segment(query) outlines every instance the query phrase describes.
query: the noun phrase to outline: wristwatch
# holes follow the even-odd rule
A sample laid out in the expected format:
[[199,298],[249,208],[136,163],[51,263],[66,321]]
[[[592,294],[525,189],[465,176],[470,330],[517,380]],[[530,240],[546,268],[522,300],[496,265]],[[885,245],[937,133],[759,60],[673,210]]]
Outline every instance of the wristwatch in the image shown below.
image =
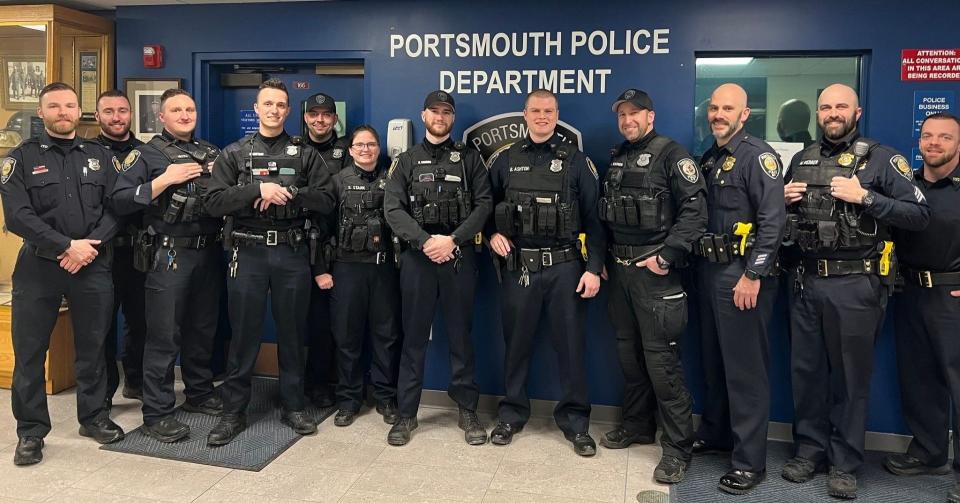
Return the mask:
[[656,258],[657,265],[660,269],[664,270],[668,270],[670,268],[671,264],[668,260],[664,259],[662,256],[658,255]]
[[760,275],[756,272],[750,269],[745,269],[744,273],[743,274],[747,279],[752,280],[758,280],[760,279]]
[[867,190],[861,201],[861,205],[865,208],[868,208],[874,204],[875,200],[875,195],[871,190]]

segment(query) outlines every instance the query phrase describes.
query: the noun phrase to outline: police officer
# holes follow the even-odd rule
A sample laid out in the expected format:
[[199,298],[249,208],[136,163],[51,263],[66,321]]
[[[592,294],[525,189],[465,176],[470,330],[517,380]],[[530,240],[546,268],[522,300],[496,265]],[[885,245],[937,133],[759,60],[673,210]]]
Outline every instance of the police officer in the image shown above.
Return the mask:
[[654,128],[655,114],[652,99],[642,90],[628,89],[612,105],[625,141],[613,150],[611,162],[603,183],[599,215],[609,232],[611,259],[607,266],[612,284],[608,307],[616,333],[620,360],[625,380],[622,424],[601,438],[601,445],[614,449],[625,448],[634,443],[653,444],[657,428],[655,416],[659,409],[664,433],[661,438],[663,454],[654,472],[655,479],[662,483],[676,483],[682,480],[690,459],[693,440],[692,398],[685,384],[680,358],[680,343],[687,321],[687,300],[677,268],[685,263],[693,245],[703,233],[707,223],[706,186],[698,167],[685,149],[673,140],[658,134]]
[[383,213],[384,190],[386,185],[386,169],[377,164],[380,151],[378,134],[371,126],[358,126],[351,136],[351,159],[344,170],[333,176],[333,184],[338,206],[336,232],[332,240],[333,271],[318,276],[315,281],[322,290],[330,290],[339,379],[337,389],[339,410],[334,420],[335,426],[347,426],[353,423],[363,402],[364,373],[361,358],[367,331],[371,332],[368,345],[371,355],[371,382],[377,410],[388,425],[396,422],[396,383],[400,352],[400,294],[398,276],[393,257],[391,235]]
[[402,250],[398,258],[403,311],[402,318],[403,338],[397,393],[399,417],[387,437],[389,445],[403,445],[409,442],[412,432],[418,425],[416,417],[422,391],[426,349],[438,305],[443,314],[450,345],[451,382],[447,393],[459,406],[458,426],[464,431],[467,444],[478,445],[486,443],[487,433],[476,414],[479,393],[475,380],[475,363],[471,332],[477,271],[474,241],[490,213],[491,203],[489,180],[478,153],[451,139],[450,135],[455,119],[455,99],[445,91],[433,91],[426,96],[421,116],[426,130],[424,141],[395,158],[389,172],[384,205],[387,220]]
[[[914,436],[905,454],[890,454],[883,463],[886,469],[897,475],[948,474],[949,431],[953,412],[953,430],[958,432],[957,421],[960,416],[960,376],[957,371],[960,360],[960,344],[956,339],[956,328],[960,323],[960,253],[960,222],[955,215],[960,203],[960,117],[942,112],[928,116],[922,124],[919,145],[924,166],[914,173],[915,182],[923,193],[930,208],[930,223],[924,231],[896,231],[894,235],[905,286],[896,303],[895,330],[904,421]],[[954,459],[953,470],[957,482],[948,494],[947,502],[960,503],[960,459]],[[954,452],[960,452],[960,437],[954,436]]]
[[0,190],[7,229],[24,239],[13,271],[12,338],[15,359],[11,399],[19,440],[15,449],[14,463],[18,465],[34,464],[42,460],[43,439],[51,429],[45,390],[45,358],[62,299],[66,295],[73,324],[76,355],[77,407],[80,435],[90,437],[104,445],[124,438],[123,430],[110,419],[104,406],[106,386],[104,345],[113,311],[112,252],[108,242],[117,231],[118,221],[107,208],[107,197],[114,184],[116,160],[110,152],[96,143],[82,139],[75,133],[81,113],[76,92],[67,84],[55,82],[40,91],[38,113],[46,127],[39,137],[26,140],[0,162]]
[[826,87],[818,99],[817,120],[824,133],[820,141],[794,156],[783,193],[790,213],[787,241],[799,247],[801,259],[791,309],[791,361],[795,416],[795,457],[784,464],[782,477],[797,483],[810,481],[818,470],[828,467],[827,493],[838,498],[856,498],[857,487],[856,473],[863,461],[867,406],[873,362],[873,347],[882,325],[889,289],[894,279],[889,228],[893,226],[907,230],[922,230],[928,223],[929,209],[920,190],[914,186],[911,168],[904,157],[893,150],[861,136],[856,124],[862,114],[855,91],[846,85],[836,84]]
[[693,446],[693,453],[732,449],[731,461],[732,469],[721,478],[718,489],[733,494],[745,494],[765,479],[767,427],[769,412],[768,352],[767,330],[777,291],[776,257],[783,233],[785,211],[779,199],[783,186],[779,156],[765,142],[747,134],[743,127],[750,113],[746,92],[737,84],[723,84],[712,93],[707,110],[707,118],[715,141],[702,157],[701,164],[708,188],[707,199],[709,217],[706,234],[694,246],[694,254],[699,256],[698,284],[702,335],[702,354],[706,392],[702,421]]
[[222,277],[220,271],[221,250],[217,247],[222,219],[213,217],[203,208],[202,195],[210,185],[210,168],[219,154],[217,147],[193,136],[197,113],[193,98],[183,89],[168,89],[162,94],[159,117],[164,129],[145,145],[138,147],[125,158],[112,198],[116,211],[121,214],[143,213],[143,232],[139,233],[135,244],[136,266],[146,272],[146,302],[150,309],[147,315],[148,333],[144,354],[144,396],[143,403],[144,433],[162,442],[174,442],[189,435],[189,427],[176,419],[173,414],[175,403],[173,368],[179,354],[186,399],[181,408],[188,412],[219,415],[222,409],[221,396],[214,390],[211,360],[218,319]]
[[[111,408],[112,399],[119,386],[119,372],[116,364],[118,326],[115,314],[122,308],[124,317],[122,366],[124,383],[122,394],[125,398],[142,400],[143,354],[146,326],[144,309],[144,274],[133,267],[133,240],[142,216],[136,213],[126,218],[111,243],[114,251],[113,280],[115,290],[114,313],[110,330],[106,338],[107,386],[105,406]],[[107,90],[98,97],[95,116],[100,126],[100,132],[94,140],[110,150],[118,160],[124,159],[134,148],[144,144],[130,133],[131,115],[130,104],[125,94],[118,90]]]
[[[335,404],[334,388],[337,383],[337,367],[334,356],[337,352],[331,328],[330,293],[314,285],[311,290],[310,312],[307,325],[309,349],[306,362],[305,383],[306,392],[317,407],[324,408]],[[349,160],[349,139],[338,137],[335,128],[338,122],[335,100],[327,94],[317,93],[303,101],[303,120],[307,127],[306,143],[311,146],[318,152],[320,161],[332,177],[345,167]],[[335,215],[331,214],[330,219],[315,219],[324,237],[330,237],[336,229]]]
[[284,130],[284,121],[289,114],[289,96],[283,83],[275,78],[261,83],[254,108],[260,120],[259,131],[227,146],[215,163],[210,188],[206,196],[206,208],[214,216],[229,216],[224,229],[225,246],[230,252],[231,260],[228,266],[228,307],[232,336],[228,357],[226,381],[222,384],[223,416],[207,437],[210,445],[226,445],[246,428],[246,409],[251,395],[251,377],[260,347],[266,299],[269,290],[277,333],[282,420],[303,436],[316,432],[316,423],[305,411],[303,379],[305,356],[303,350],[311,280],[311,240],[305,211],[317,212],[321,217],[335,209],[329,173],[323,169],[316,151],[303,143],[302,138],[289,136]]
[[[587,305],[585,300],[598,294],[605,252],[605,234],[597,214],[598,176],[590,160],[555,132],[558,116],[558,100],[552,92],[541,89],[528,94],[523,112],[529,135],[514,144],[494,162],[490,174],[495,206],[495,233],[489,238],[492,250],[505,259],[507,271],[503,278],[503,327],[506,345],[505,362],[506,395],[499,405],[499,422],[491,434],[493,444],[509,444],[514,434],[521,430],[531,415],[526,386],[535,335],[543,309],[549,309],[551,340],[559,360],[562,397],[554,411],[555,420],[579,456],[593,456],[597,447],[588,432],[590,407],[584,358],[586,348],[583,324]],[[586,231],[587,263],[585,269],[577,236]]]

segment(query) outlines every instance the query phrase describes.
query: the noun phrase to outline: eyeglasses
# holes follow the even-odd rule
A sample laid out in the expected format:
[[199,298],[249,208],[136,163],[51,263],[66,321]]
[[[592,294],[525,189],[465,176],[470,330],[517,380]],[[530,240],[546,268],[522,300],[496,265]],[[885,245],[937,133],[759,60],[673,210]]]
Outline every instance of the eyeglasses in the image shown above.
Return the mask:
[[369,143],[355,143],[351,145],[351,147],[360,150],[365,150],[363,149],[371,150],[378,147],[380,145],[374,141]]

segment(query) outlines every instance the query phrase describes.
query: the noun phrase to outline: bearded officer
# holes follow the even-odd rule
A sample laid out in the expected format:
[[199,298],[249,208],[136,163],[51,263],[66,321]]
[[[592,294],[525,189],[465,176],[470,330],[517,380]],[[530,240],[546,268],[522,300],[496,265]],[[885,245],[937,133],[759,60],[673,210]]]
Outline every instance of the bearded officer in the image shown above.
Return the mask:
[[197,113],[194,99],[183,89],[169,89],[162,94],[159,115],[163,130],[145,145],[139,147],[126,157],[112,199],[119,214],[143,214],[142,231],[135,244],[136,266],[146,273],[146,304],[151,307],[147,315],[148,335],[144,353],[144,386],[143,407],[144,433],[161,442],[174,442],[189,435],[190,427],[175,418],[174,367],[179,356],[186,399],[181,408],[187,412],[220,415],[222,408],[221,398],[214,388],[211,361],[218,320],[222,279],[220,263],[222,253],[218,245],[222,219],[210,215],[203,206],[202,196],[210,186],[211,166],[220,153],[217,147],[194,136]]
[[[143,356],[146,328],[144,298],[144,274],[133,267],[133,240],[140,224],[141,214],[134,214],[125,218],[117,234],[111,241],[114,250],[113,279],[115,290],[114,314],[106,342],[107,376],[108,380],[105,407],[112,407],[112,399],[119,386],[120,377],[117,365],[117,338],[119,328],[115,314],[122,308],[124,321],[123,332],[123,355],[121,359],[124,385],[121,395],[125,398],[142,400]],[[100,132],[94,140],[110,150],[118,160],[124,159],[135,148],[144,144],[130,133],[131,113],[129,100],[123,92],[118,90],[107,90],[98,97],[95,116],[100,126]]]
[[[499,405],[498,423],[491,435],[492,442],[501,445],[509,444],[530,418],[530,404],[526,389],[535,336],[544,310],[549,321],[551,341],[559,361],[562,398],[554,409],[554,420],[579,456],[594,456],[597,446],[588,431],[590,411],[585,361],[586,343],[584,324],[588,299],[598,294],[605,253],[605,234],[597,214],[598,176],[590,160],[555,132],[559,114],[557,97],[551,92],[540,88],[527,95],[523,113],[528,129],[527,137],[515,143],[495,161],[490,173],[495,205],[495,232],[490,239],[491,249],[505,260],[507,271],[503,279],[503,328],[506,345],[505,360],[506,395]],[[587,262],[585,266],[577,237],[586,231]]]
[[478,153],[451,139],[456,110],[454,98],[444,91],[433,91],[426,96],[421,117],[426,128],[424,142],[396,157],[388,175],[384,205],[386,219],[402,249],[399,258],[403,337],[397,391],[399,417],[387,436],[388,443],[395,446],[404,445],[410,441],[412,431],[418,427],[417,416],[423,385],[426,350],[437,309],[442,310],[450,345],[451,381],[447,394],[459,405],[458,426],[463,430],[467,444],[478,445],[486,444],[487,434],[476,413],[479,393],[475,380],[475,359],[471,335],[474,297],[477,279],[477,266],[473,242],[490,213],[491,199],[488,176]]
[[795,456],[785,464],[781,476],[798,484],[812,479],[818,470],[829,468],[827,493],[838,498],[856,498],[857,489],[856,473],[863,462],[867,407],[873,363],[873,348],[880,331],[895,272],[891,266],[890,227],[922,231],[929,221],[929,208],[920,190],[913,185],[913,174],[905,158],[892,149],[862,136],[856,125],[862,113],[855,90],[845,85],[837,84],[826,87],[818,99],[817,120],[824,133],[820,141],[794,156],[783,193],[792,218],[787,240],[799,247],[801,259],[791,310],[791,361],[795,414]]
[[118,230],[118,221],[108,209],[107,199],[115,181],[117,161],[108,149],[75,134],[81,113],[75,89],[58,81],[40,90],[38,113],[44,124],[44,131],[36,138],[25,140],[0,162],[0,191],[7,229],[24,239],[13,271],[12,338],[15,360],[11,397],[13,414],[17,421],[18,443],[13,457],[16,465],[36,464],[42,460],[43,439],[51,429],[45,390],[45,358],[63,297],[67,298],[73,325],[76,356],[77,410],[81,436],[91,437],[104,445],[124,438],[123,430],[110,419],[104,406],[106,386],[104,346],[113,311],[112,250],[108,243]]
[[229,216],[224,231],[225,246],[232,256],[228,267],[228,308],[232,334],[227,366],[227,378],[222,386],[223,416],[207,437],[208,445],[225,445],[246,429],[246,410],[251,397],[251,379],[260,346],[268,291],[277,328],[280,398],[283,421],[303,436],[316,432],[316,422],[306,413],[303,380],[305,356],[303,351],[311,283],[311,250],[306,210],[323,217],[335,209],[330,174],[323,168],[316,151],[303,143],[302,138],[289,136],[284,130],[284,122],[289,114],[289,97],[285,85],[277,79],[269,79],[260,86],[254,107],[260,121],[259,131],[226,147],[215,163],[210,187],[205,200],[207,211],[216,216]]
[[643,91],[629,88],[613,104],[620,131],[626,140],[613,151],[611,163],[603,182],[599,213],[609,232],[611,259],[607,266],[611,282],[609,313],[616,332],[620,360],[625,380],[622,424],[601,438],[601,446],[614,449],[625,448],[634,443],[653,444],[657,428],[656,416],[659,409],[663,431],[661,442],[663,454],[654,472],[655,479],[662,483],[676,483],[682,480],[690,459],[693,440],[692,398],[685,384],[680,357],[680,341],[687,323],[687,300],[677,268],[685,264],[693,246],[703,233],[707,223],[706,186],[698,167],[684,148],[669,138],[658,134],[654,128],[655,114],[651,98]]

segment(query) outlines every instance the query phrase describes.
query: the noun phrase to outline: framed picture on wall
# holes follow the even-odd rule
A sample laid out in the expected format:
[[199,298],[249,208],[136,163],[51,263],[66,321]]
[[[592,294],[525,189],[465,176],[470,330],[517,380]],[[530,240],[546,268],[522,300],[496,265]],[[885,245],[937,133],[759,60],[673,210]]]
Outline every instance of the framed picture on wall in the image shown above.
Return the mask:
[[160,133],[163,127],[159,120],[159,108],[161,95],[168,89],[182,88],[182,79],[129,78],[124,80],[124,91],[130,100],[132,123],[130,132],[142,141],[147,142],[155,135]]
[[2,96],[2,104],[5,109],[32,109],[37,107],[39,103],[39,93],[46,84],[46,65],[44,56],[9,56],[0,60],[3,89]]

